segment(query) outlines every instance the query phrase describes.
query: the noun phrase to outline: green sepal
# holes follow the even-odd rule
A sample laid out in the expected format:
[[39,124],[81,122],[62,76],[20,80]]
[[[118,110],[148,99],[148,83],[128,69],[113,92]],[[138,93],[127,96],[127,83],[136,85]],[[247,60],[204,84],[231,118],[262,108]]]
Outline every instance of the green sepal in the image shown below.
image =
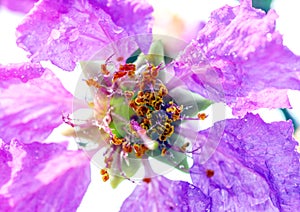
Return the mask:
[[192,92],[192,94],[191,94],[193,97],[195,102],[196,102],[198,109],[198,111],[191,111],[187,110],[188,113],[192,113],[189,115],[193,116],[197,114],[197,112],[202,111],[206,109],[215,102],[206,99],[197,94]]
[[109,125],[109,126],[114,134],[118,137],[121,138],[121,137],[125,137],[126,133],[124,130],[129,122],[130,118],[134,113],[134,112],[127,104],[123,104],[125,103],[125,98],[123,97],[115,97],[111,99],[110,104],[113,108],[113,112],[126,120],[126,122],[118,120],[116,121],[112,120]]
[[186,89],[182,88],[176,88],[176,91],[173,92],[176,93],[176,97],[175,100],[178,105],[187,105],[192,107],[187,107],[181,114],[189,117],[193,117],[194,116],[201,111],[202,111],[208,108],[208,107],[215,102],[213,102],[204,98],[198,94],[190,91]]
[[116,176],[111,176],[110,180],[110,184],[113,189],[117,188],[120,183],[124,180],[124,177],[122,177],[115,175]]
[[161,150],[157,149],[147,153],[148,156],[153,158],[179,170],[185,173],[189,173],[189,168],[190,168],[187,160],[187,156],[184,153],[175,151],[171,149],[166,150],[175,157],[171,159],[170,158],[170,157],[166,155],[165,156],[161,156]]
[[150,52],[146,55],[142,53],[141,53],[136,62],[136,63],[138,67],[143,64],[147,61],[152,64],[156,66],[161,65],[159,64],[164,64],[164,51],[163,44],[160,40],[156,40],[154,41],[153,41],[150,47],[149,51]]

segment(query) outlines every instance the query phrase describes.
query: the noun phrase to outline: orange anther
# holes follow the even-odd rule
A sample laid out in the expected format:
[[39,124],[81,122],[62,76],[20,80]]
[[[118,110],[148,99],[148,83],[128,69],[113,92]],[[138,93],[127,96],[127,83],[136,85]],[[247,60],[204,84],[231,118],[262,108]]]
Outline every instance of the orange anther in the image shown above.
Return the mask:
[[101,73],[105,75],[109,75],[110,72],[108,71],[107,66],[106,64],[101,64]]
[[111,140],[112,144],[117,145],[117,146],[123,144],[121,143],[125,142],[125,139],[123,138],[119,138],[114,135],[112,139]]
[[97,88],[101,88],[101,85],[97,82],[99,81],[95,81],[94,79],[89,79],[85,81],[87,82],[85,83],[89,86],[92,86]]
[[127,71],[122,71],[124,70],[115,72],[113,77],[112,82],[114,82],[118,79],[126,75],[127,73]]
[[132,146],[128,143],[124,142],[122,146],[122,150],[126,153],[131,153],[132,151]]
[[198,113],[197,117],[201,120],[204,120],[209,116],[204,113]]
[[107,173],[108,172],[104,169],[101,169],[100,172],[101,175],[103,175]]
[[105,182],[109,180],[109,175],[107,174],[103,175],[102,178],[103,182]]

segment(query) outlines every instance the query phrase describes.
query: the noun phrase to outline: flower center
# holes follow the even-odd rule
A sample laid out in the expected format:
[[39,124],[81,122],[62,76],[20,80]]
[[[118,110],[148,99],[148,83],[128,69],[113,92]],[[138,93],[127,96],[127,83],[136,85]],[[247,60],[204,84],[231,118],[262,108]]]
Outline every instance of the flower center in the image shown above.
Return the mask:
[[[173,98],[174,90],[168,88],[164,78],[166,73],[161,64],[157,66],[149,63],[137,66],[132,63],[119,64],[116,69],[114,65],[110,67],[108,63],[100,64],[100,73],[93,77],[85,80],[86,84],[91,88],[93,95],[93,101],[87,103],[94,111],[92,120],[86,122],[84,128],[98,129],[101,137],[97,144],[102,148],[106,147],[104,152],[100,152],[104,158],[103,168],[100,172],[104,181],[108,180],[110,175],[118,176],[128,179],[136,173],[141,164],[145,167],[145,177],[151,176],[147,171],[149,165],[146,161],[151,157],[161,161],[174,167],[179,167],[184,158],[186,159],[186,150],[189,145],[180,133],[182,129],[182,124],[187,120],[197,120],[206,118],[206,114],[198,114],[198,117],[192,118],[186,111],[196,107],[190,103],[186,104],[180,100],[184,99],[190,102],[191,98]],[[187,161],[185,162],[184,169],[188,169]],[[82,126],[72,124],[76,127],[82,128]],[[67,123],[71,123],[69,118]]]
[[[118,146],[122,146],[122,150],[127,153],[134,151],[137,158],[143,157],[147,151],[158,149],[163,157],[172,144],[168,139],[173,135],[175,127],[180,124],[181,114],[183,107],[182,105],[178,106],[168,94],[168,90],[164,84],[158,79],[160,68],[149,64],[137,70],[134,64],[119,65],[119,70],[112,75],[112,82],[113,92],[111,97],[116,99],[121,98],[128,107],[127,114],[123,111],[118,113],[112,109],[112,123],[110,126],[111,144]],[[115,123],[118,120],[128,121],[129,125],[121,126]],[[120,107],[120,105],[111,104],[112,108]]]

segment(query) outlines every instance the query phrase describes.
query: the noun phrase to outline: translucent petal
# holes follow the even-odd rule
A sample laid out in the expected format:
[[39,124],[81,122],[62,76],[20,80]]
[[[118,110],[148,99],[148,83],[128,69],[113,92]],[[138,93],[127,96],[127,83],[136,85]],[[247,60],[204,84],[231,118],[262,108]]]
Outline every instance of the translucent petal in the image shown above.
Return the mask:
[[122,206],[120,211],[144,211],[148,212],[157,211],[203,211],[210,209],[211,202],[210,198],[203,194],[200,189],[186,182],[180,181],[172,181],[164,177],[159,177],[151,178],[149,183],[144,182],[142,185],[137,186],[133,192],[124,202]]
[[16,140],[9,143],[0,142],[0,158],[4,160],[5,169],[1,169],[1,181],[3,176],[10,178],[0,183],[0,199],[1,203],[0,207],[1,211],[76,211],[90,182],[90,174],[89,161],[83,152],[77,151],[67,151],[64,144],[43,144],[35,142],[30,144],[24,144]]
[[217,122],[212,129],[200,132],[199,139],[194,148],[200,147],[200,151],[193,153],[194,164],[191,170],[193,183],[201,189],[204,193],[212,198],[212,211],[293,211],[300,207],[300,176],[299,153],[295,152],[296,141],[292,138],[293,128],[291,122],[276,122],[269,124],[264,123],[258,115],[247,114],[244,119],[234,119],[226,121],[226,126],[217,149],[205,163],[201,162],[202,153],[206,151],[202,147],[205,142],[211,143],[218,142],[210,135],[218,132],[220,127],[225,121]]
[[73,97],[67,90],[65,90],[61,83],[50,70],[46,70],[40,78],[33,79],[25,83],[16,83],[11,85],[5,89],[1,89],[0,118],[0,133],[3,140],[9,141],[13,138],[17,138],[22,140],[25,142],[30,142],[36,140],[43,140],[51,133],[53,129],[63,123],[62,118],[62,113],[71,113]]

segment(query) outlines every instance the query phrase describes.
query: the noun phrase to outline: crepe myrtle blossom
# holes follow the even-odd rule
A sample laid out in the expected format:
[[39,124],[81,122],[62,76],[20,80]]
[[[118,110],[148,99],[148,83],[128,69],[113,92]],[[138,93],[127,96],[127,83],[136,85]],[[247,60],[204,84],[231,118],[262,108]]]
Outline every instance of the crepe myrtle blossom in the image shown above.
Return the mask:
[[[282,44],[282,37],[275,29],[276,12],[272,10],[267,13],[251,8],[251,1],[242,1],[240,6],[233,7],[225,6],[213,12],[210,20],[193,41],[174,59],[172,53],[164,53],[161,41],[152,41],[151,34],[137,36],[138,33],[151,33],[151,6],[141,1],[52,1],[44,0],[38,2],[17,29],[17,44],[28,52],[31,63],[0,66],[1,92],[0,116],[1,134],[1,170],[7,170],[1,173],[0,208],[7,210],[21,210],[27,207],[32,209],[74,211],[79,204],[89,182],[89,172],[87,160],[81,151],[74,152],[66,150],[64,144],[43,144],[32,141],[43,141],[59,123],[60,119],[74,128],[77,142],[101,168],[100,173],[104,182],[110,180],[114,188],[125,178],[138,184],[133,193],[124,201],[121,211],[224,211],[292,211],[300,207],[300,179],[299,154],[295,150],[296,143],[292,136],[292,123],[286,122],[264,123],[259,116],[246,113],[258,108],[273,108],[290,107],[287,96],[287,89],[299,89],[299,58]],[[67,92],[51,71],[42,67],[39,62],[48,60],[65,71],[72,71],[77,63],[81,61],[84,80],[80,80],[74,97]],[[217,122],[209,129],[200,132],[194,125],[209,116],[201,111],[212,103],[199,95],[216,102],[225,102],[239,118]],[[151,165],[151,161],[159,161],[191,174],[193,185],[183,181],[173,181],[158,175],[165,171]],[[71,181],[75,181],[77,192],[70,194]],[[193,159],[193,166],[189,167],[187,160],[190,155]],[[169,56],[172,61],[166,64],[163,56]],[[74,98],[74,115],[69,115]],[[80,97],[86,101],[79,103]],[[142,53],[135,52],[139,47]],[[145,171],[139,172],[140,166]],[[58,199],[56,191],[60,191]]]

